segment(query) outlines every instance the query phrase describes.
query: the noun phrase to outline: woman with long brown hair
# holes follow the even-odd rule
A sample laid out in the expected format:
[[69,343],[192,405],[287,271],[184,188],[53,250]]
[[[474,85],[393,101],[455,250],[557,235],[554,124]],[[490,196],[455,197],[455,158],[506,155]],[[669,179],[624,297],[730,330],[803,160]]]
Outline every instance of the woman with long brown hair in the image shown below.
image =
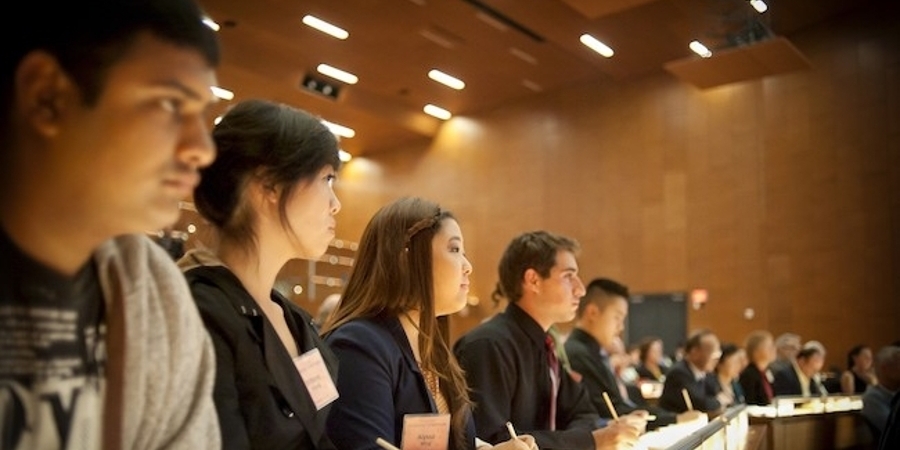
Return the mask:
[[[341,397],[335,402],[327,424],[328,434],[339,449],[377,449],[376,439],[381,438],[396,445],[417,437],[404,432],[431,422],[427,435],[435,438],[431,448],[475,449],[474,426],[465,378],[449,346],[448,316],[466,306],[471,265],[465,255],[461,230],[453,215],[432,202],[418,198],[402,198],[380,209],[365,228],[360,244],[356,262],[339,304],[323,327],[322,334],[339,359],[338,389]],[[533,437],[522,436],[497,445],[497,449],[533,449]]]

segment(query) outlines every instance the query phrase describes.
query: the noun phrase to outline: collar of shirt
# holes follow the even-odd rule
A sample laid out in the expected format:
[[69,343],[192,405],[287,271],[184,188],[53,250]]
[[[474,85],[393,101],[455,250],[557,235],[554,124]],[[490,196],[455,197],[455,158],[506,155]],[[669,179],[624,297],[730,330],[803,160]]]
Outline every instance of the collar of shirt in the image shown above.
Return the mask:
[[546,332],[542,328],[529,314],[514,303],[509,303],[505,312],[513,322],[517,324],[535,345],[544,349]]

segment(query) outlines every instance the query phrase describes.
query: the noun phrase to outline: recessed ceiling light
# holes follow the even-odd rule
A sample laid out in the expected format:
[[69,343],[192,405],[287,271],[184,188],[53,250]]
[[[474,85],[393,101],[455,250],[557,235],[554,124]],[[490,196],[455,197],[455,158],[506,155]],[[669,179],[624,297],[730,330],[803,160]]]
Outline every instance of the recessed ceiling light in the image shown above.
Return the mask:
[[585,45],[603,56],[608,58],[614,56],[614,51],[608,46],[602,42],[598,40],[589,34],[584,34],[580,36],[580,41]]
[[304,24],[338,39],[345,40],[350,34],[345,30],[332,24],[311,15],[305,15],[302,20]]
[[461,80],[436,69],[432,69],[428,73],[429,78],[451,88],[456,90],[460,90],[465,87],[465,83]]
[[317,70],[318,72],[338,80],[348,84],[356,84],[358,81],[358,77],[353,74],[334,67],[323,63],[317,66]]
[[690,49],[699,55],[704,58],[708,58],[712,56],[712,52],[704,45],[700,42],[696,40],[691,41],[689,45]]
[[767,4],[762,0],[750,0],[751,5],[757,12],[762,13],[766,12],[768,8]]
[[355,131],[348,127],[331,122],[324,120],[320,120],[331,132],[337,136],[348,138],[351,138],[355,136]]
[[343,149],[339,149],[339,157],[342,162],[348,162],[352,159],[352,155],[344,150]]
[[432,116],[442,120],[447,120],[451,118],[452,114],[448,111],[432,104],[427,104],[423,109],[424,112]]
[[219,31],[220,29],[220,25],[208,16],[203,16],[202,21],[203,23],[211,29],[215,31]]
[[211,86],[211,90],[214,96],[223,100],[232,100],[234,97],[234,93],[226,89],[216,86]]

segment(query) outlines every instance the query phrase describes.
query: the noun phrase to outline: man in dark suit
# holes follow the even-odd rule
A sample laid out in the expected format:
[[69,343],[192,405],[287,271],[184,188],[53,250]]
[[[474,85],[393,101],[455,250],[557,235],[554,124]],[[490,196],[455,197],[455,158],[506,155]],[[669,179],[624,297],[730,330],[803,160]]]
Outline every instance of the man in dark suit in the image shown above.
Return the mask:
[[773,391],[776,396],[802,396],[806,397],[824,395],[828,394],[817,379],[817,375],[824,365],[824,352],[820,346],[807,346],[798,353],[793,364],[780,367],[774,371]]
[[692,409],[715,414],[721,412],[723,405],[729,403],[727,396],[723,393],[714,391],[711,384],[706,382],[706,375],[713,370],[718,359],[721,354],[720,343],[716,335],[708,330],[703,330],[691,336],[685,344],[685,355],[682,360],[674,364],[667,374],[662,394],[659,400],[659,406],[667,410],[680,413],[687,411],[689,407],[682,392],[686,390],[690,398]]
[[507,421],[522,432],[532,435],[540,448],[590,450],[633,444],[646,426],[646,412],[632,413],[602,427],[602,421],[583,387],[565,371],[556,356],[555,341],[548,332],[554,324],[572,320],[585,289],[577,274],[578,268],[575,256],[579,245],[572,239],[542,231],[534,231],[517,236],[506,248],[499,265],[499,282],[496,294],[510,301],[506,310],[462,336],[455,344],[454,351],[465,373],[475,407],[473,412],[479,437],[490,443],[508,440]]
[[613,416],[601,395],[606,391],[617,414],[627,414],[640,409],[647,409],[657,416],[657,420],[647,425],[650,429],[675,422],[675,414],[658,408],[651,408],[640,398],[632,398],[628,393],[627,388],[615,374],[610,359],[610,349],[624,329],[624,322],[628,312],[628,288],[612,279],[599,278],[592,281],[587,287],[585,296],[581,298],[576,314],[577,321],[565,344],[565,349],[572,369],[581,376],[582,385],[587,389],[592,403],[602,417],[609,418]]

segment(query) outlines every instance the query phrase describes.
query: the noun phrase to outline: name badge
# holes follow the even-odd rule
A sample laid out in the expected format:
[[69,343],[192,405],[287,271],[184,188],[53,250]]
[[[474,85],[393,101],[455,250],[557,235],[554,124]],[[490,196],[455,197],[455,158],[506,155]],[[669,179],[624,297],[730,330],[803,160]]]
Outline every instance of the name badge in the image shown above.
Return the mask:
[[449,443],[450,414],[408,414],[404,416],[403,431],[401,446],[402,450],[447,450]]
[[317,410],[319,410],[338,399],[339,394],[318,348],[315,348],[293,359],[294,364],[300,375],[315,405]]

